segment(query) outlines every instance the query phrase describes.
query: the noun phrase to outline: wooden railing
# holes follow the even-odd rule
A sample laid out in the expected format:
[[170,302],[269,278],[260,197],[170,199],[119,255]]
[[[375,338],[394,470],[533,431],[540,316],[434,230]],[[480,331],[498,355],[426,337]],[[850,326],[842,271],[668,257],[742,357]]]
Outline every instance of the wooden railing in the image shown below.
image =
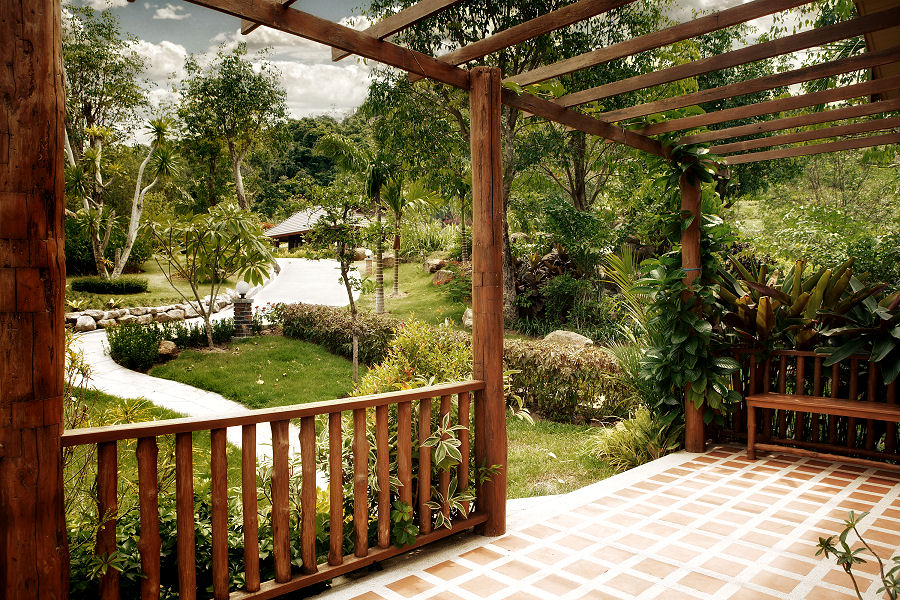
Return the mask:
[[[487,519],[476,496],[475,505],[465,501],[463,514],[456,510],[450,527],[433,528],[434,516],[428,503],[440,498],[440,513],[451,518],[449,498],[450,470],[441,472],[435,487],[439,495],[432,493],[431,449],[420,444],[431,436],[433,403],[437,406],[436,423],[446,414],[465,428],[458,431],[461,466],[456,470],[458,491],[470,488],[470,458],[480,465],[483,443],[473,443],[469,428],[474,416],[476,439],[482,424],[472,400],[478,403],[485,384],[479,380],[353,398],[252,411],[246,414],[208,419],[186,418],[66,431],[62,436],[64,447],[97,445],[96,499],[101,522],[96,541],[96,554],[109,556],[116,551],[117,481],[118,475],[117,442],[136,439],[140,523],[141,599],[160,597],[160,540],[158,494],[158,437],[174,435],[178,592],[181,599],[194,599],[197,594],[195,551],[194,475],[192,433],[210,431],[212,571],[213,597],[217,600],[270,598],[347,573],[482,523]],[[241,427],[241,498],[243,517],[244,589],[229,590],[228,491],[226,428]],[[271,518],[274,579],[260,582],[260,570],[256,427],[267,422],[272,430]],[[327,415],[329,499],[329,548],[326,562],[319,564],[316,557],[316,417]],[[389,442],[391,406],[396,404],[396,477],[400,484],[393,496],[412,507],[416,495],[415,518],[420,531],[414,542],[400,548],[391,545],[391,449]],[[290,422],[298,418],[301,473],[299,529],[301,568],[291,567],[291,543],[289,490]],[[352,412],[352,485],[353,557],[344,557],[344,484],[343,437],[341,413]],[[119,573],[111,568],[101,579],[100,598],[119,599]],[[375,469],[369,472],[371,446],[367,429],[374,411]],[[370,506],[377,522],[376,548],[369,548]],[[413,454],[418,454],[418,472],[413,474]],[[413,426],[419,443],[415,453],[413,447]],[[370,476],[378,484],[369,489]],[[412,415],[417,407],[417,424]]]
[[[897,381],[885,385],[876,363],[871,361],[867,355],[855,355],[828,367],[824,366],[827,356],[813,351],[777,350],[764,359],[758,358],[758,354],[749,350],[738,350],[734,352],[742,365],[741,371],[733,376],[734,387],[744,396],[766,392],[893,404],[897,404]],[[896,424],[848,417],[809,414],[789,410],[759,409],[759,441],[789,445],[812,450],[879,459],[898,460],[898,430]],[[731,429],[735,437],[746,437],[746,413],[742,407],[733,414]]]

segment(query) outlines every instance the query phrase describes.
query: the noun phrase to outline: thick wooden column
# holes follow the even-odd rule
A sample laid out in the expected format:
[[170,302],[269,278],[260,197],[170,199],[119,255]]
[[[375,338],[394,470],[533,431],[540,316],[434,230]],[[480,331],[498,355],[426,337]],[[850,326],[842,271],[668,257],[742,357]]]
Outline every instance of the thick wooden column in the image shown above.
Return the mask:
[[[701,189],[699,181],[689,182],[686,175],[682,175],[680,181],[681,199],[681,210],[691,214],[693,219],[688,228],[684,229],[682,233],[682,267],[686,271],[685,284],[690,285],[700,276],[701,260],[700,253]],[[702,416],[702,409],[698,409],[685,398],[685,447],[688,452],[703,452],[705,448],[705,428]]]
[[478,488],[478,509],[487,511],[488,519],[483,528],[484,535],[502,535],[506,530],[507,446],[502,358],[503,351],[502,222],[503,201],[501,188],[502,174],[500,125],[501,111],[501,72],[495,68],[478,67],[471,70],[470,107],[470,128],[473,205],[473,374],[475,379],[485,381],[487,387],[475,400],[475,457],[477,465],[499,465],[500,469]]
[[1,0],[0,5],[0,169],[0,598],[11,600],[66,598],[68,585],[68,562],[62,498],[63,489],[60,436],[62,427],[64,306],[63,208],[64,204],[63,161],[64,92],[62,83],[60,0]]

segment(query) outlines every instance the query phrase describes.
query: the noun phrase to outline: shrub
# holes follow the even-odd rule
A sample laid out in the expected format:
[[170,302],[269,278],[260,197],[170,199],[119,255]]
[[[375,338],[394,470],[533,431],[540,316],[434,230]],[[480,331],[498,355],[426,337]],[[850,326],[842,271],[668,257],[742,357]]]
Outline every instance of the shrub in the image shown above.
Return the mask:
[[391,341],[384,361],[370,369],[362,378],[354,390],[355,395],[381,393],[401,389],[470,379],[472,371],[472,358],[471,341],[467,335],[453,330],[447,325],[433,327],[418,321],[413,320],[400,325],[395,338]]
[[[281,325],[284,336],[311,342],[322,346],[332,353],[347,357],[352,357],[352,321],[349,309],[297,303],[299,304],[282,305],[271,311],[273,321]],[[389,316],[370,313],[359,313],[357,323],[359,330],[359,361],[369,365],[382,362],[385,358],[389,344],[401,322]]]
[[471,269],[457,262],[452,262],[443,268],[454,274],[451,279],[445,283],[440,285],[440,289],[447,294],[450,300],[455,303],[471,303],[472,299],[472,286]]
[[405,257],[418,257],[423,250],[427,254],[440,251],[447,251],[455,245],[459,247],[459,231],[457,226],[444,226],[441,222],[431,221],[426,223],[404,222],[401,227],[401,245],[400,254]]
[[[190,323],[178,321],[165,323],[158,325],[162,333],[162,338],[173,342],[180,348],[193,348],[207,346],[208,342],[204,323]],[[231,318],[212,321],[212,335],[214,344],[224,344],[230,341],[234,334],[234,322]]]
[[89,276],[73,280],[71,284],[72,291],[99,294],[134,294],[148,292],[148,280],[142,277],[124,276],[113,279],[109,279],[98,276]]
[[554,421],[579,423],[625,416],[633,409],[632,397],[616,379],[616,367],[601,349],[593,347],[578,348],[539,341],[505,340],[504,347],[505,369],[511,372],[511,390],[522,397],[527,408],[543,417]]
[[[96,274],[96,267],[88,234],[86,224],[77,218],[66,218],[65,223],[65,247],[66,273],[80,275]],[[152,248],[149,238],[145,233],[141,232],[136,239],[125,268],[126,272],[137,272],[142,264],[152,257]],[[125,246],[125,226],[121,220],[117,220],[111,230],[110,241],[107,247],[105,258],[111,261],[115,258],[116,249]]]
[[632,418],[620,422],[611,427],[600,429],[587,444],[586,453],[606,462],[617,471],[621,472],[656,459],[679,449],[684,426],[665,419],[665,416],[653,415],[646,407],[641,407]]
[[153,324],[124,323],[107,329],[110,357],[117,363],[129,369],[145,372],[155,363],[158,355],[159,345],[163,338],[161,330]]

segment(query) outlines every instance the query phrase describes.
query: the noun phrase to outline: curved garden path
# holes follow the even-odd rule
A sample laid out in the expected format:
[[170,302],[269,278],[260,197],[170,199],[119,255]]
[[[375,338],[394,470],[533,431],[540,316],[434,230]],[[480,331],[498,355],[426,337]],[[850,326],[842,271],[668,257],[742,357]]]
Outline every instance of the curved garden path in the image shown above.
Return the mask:
[[[192,417],[215,417],[245,413],[249,409],[218,394],[199,389],[182,383],[154,377],[127,369],[114,362],[107,354],[107,336],[105,330],[98,330],[81,334],[75,339],[92,371],[91,385],[101,392],[125,398],[143,398],[158,406]],[[339,279],[338,263],[333,260],[277,259],[281,271],[262,286],[250,291],[255,306],[281,302],[299,302],[337,306],[348,305],[345,288]],[[271,457],[271,432],[268,424],[260,424],[257,433],[257,455]],[[237,447],[241,445],[241,432],[239,428],[228,428],[228,441]],[[299,452],[299,439],[293,430],[290,436],[292,452]],[[214,320],[233,316],[231,308],[214,315]]]

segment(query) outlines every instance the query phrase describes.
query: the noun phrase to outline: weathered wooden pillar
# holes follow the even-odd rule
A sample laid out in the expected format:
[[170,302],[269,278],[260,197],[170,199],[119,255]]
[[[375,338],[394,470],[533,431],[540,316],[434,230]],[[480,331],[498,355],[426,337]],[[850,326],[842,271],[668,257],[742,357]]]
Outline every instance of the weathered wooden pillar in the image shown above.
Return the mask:
[[[692,184],[685,174],[680,177],[681,203],[681,210],[690,214],[693,218],[689,226],[682,231],[682,267],[687,272],[683,282],[689,286],[700,276],[701,260],[700,252],[701,190],[700,183],[696,178]],[[702,409],[697,409],[685,396],[685,447],[688,452],[703,452],[705,448],[705,428],[702,416]]]
[[64,91],[62,77],[60,0],[1,0],[0,5],[0,217],[0,598],[11,600],[66,598],[68,583],[68,556],[63,511],[63,486],[60,439],[62,423],[64,341],[63,164]]
[[503,343],[502,219],[503,203],[501,187],[502,173],[500,126],[501,110],[501,72],[495,68],[478,67],[471,70],[470,107],[470,128],[473,205],[473,337],[474,379],[485,381],[486,389],[477,396],[475,407],[475,464],[491,467],[498,464],[500,468],[478,490],[478,508],[488,513],[488,519],[483,528],[484,535],[502,535],[506,526],[507,458],[506,416],[502,365]]

